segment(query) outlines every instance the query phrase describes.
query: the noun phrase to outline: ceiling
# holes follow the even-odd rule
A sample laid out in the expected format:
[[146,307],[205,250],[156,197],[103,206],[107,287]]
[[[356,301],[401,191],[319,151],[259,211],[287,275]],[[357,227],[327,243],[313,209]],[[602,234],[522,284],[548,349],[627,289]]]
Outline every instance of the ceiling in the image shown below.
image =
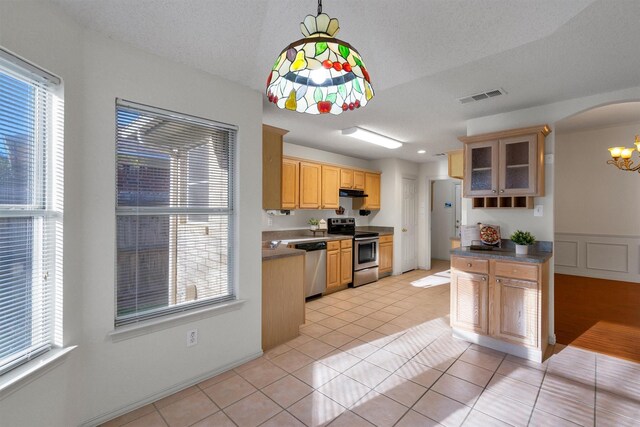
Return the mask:
[[[340,20],[341,29],[338,38],[348,41],[361,53],[370,73],[376,96],[365,108],[335,116],[312,116],[279,110],[264,99],[263,123],[290,130],[285,141],[366,159],[395,157],[418,162],[435,160],[434,154],[461,147],[456,137],[466,133],[465,121],[472,118],[640,85],[640,0],[407,0],[391,2],[387,0],[324,0],[322,11]],[[92,0],[52,0],[82,25],[145,50],[197,68],[264,92],[267,74],[280,51],[289,43],[300,38],[299,23],[307,14],[316,14],[317,0]],[[342,136],[340,130],[353,126],[360,126],[405,142],[397,151],[380,148]],[[506,95],[474,103],[460,104],[457,98],[497,88],[505,89]],[[418,149],[426,149],[426,155],[415,154]]]
[[625,124],[640,123],[640,102],[626,102],[599,107],[585,111],[557,122],[555,128],[557,132],[569,132],[582,131]]

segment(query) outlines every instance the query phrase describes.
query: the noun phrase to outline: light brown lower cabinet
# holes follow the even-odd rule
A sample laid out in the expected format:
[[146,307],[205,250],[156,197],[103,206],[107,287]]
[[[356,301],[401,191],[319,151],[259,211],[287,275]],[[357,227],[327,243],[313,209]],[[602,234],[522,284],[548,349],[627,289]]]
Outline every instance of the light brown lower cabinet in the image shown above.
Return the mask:
[[327,242],[327,287],[325,294],[331,293],[346,288],[352,281],[353,262],[352,253],[352,239],[344,239],[337,241],[331,241]]
[[541,362],[548,345],[548,261],[543,263],[530,263],[468,257],[451,256],[451,309],[450,320],[455,336],[498,350]]
[[352,244],[352,240],[340,240],[340,267],[341,285],[347,285],[352,282],[353,278],[353,265]]
[[304,272],[304,255],[297,255],[281,258],[270,259],[262,261],[262,347],[264,351],[288,341],[299,335],[299,328],[305,321]]
[[393,235],[384,235],[379,237],[379,275],[391,275],[393,268]]

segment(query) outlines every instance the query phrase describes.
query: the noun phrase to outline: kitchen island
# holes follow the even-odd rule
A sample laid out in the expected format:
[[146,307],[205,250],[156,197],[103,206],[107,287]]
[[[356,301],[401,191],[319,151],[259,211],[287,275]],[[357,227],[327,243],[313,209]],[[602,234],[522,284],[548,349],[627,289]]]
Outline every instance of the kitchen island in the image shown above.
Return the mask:
[[543,360],[548,344],[549,331],[548,322],[549,312],[548,307],[549,261],[552,255],[551,245],[544,242],[539,243],[529,255],[516,255],[507,242],[502,249],[489,251],[473,250],[464,247],[451,250],[451,324],[454,336],[490,348],[539,362]]

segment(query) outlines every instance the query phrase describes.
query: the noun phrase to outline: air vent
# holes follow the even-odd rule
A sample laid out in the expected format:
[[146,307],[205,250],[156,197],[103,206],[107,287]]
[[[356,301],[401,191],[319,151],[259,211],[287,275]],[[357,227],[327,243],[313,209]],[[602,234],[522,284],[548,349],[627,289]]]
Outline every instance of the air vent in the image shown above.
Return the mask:
[[468,96],[461,98],[459,98],[459,102],[462,104],[479,101],[490,98],[506,94],[507,92],[500,88]]
[[444,156],[447,154],[443,153],[437,153],[433,155],[437,157],[440,156]]

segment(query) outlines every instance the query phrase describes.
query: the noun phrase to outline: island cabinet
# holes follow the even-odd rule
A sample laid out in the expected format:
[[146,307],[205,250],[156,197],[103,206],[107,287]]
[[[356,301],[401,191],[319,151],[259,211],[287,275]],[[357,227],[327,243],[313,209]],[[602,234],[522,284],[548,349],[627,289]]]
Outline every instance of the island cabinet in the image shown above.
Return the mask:
[[541,263],[518,262],[509,260],[451,256],[451,325],[455,336],[495,349],[540,362],[543,358],[548,344],[548,261]]
[[304,251],[297,255],[263,260],[262,267],[262,347],[264,351],[277,346],[294,338],[299,335],[299,328],[305,321],[304,270]]
[[482,202],[474,200],[473,207],[530,207],[526,197],[544,196],[544,141],[550,130],[546,124],[532,127],[459,138],[465,144],[464,151],[463,196],[470,198],[486,197]]
[[382,276],[391,275],[393,268],[393,235],[383,235],[379,237],[379,275]]

